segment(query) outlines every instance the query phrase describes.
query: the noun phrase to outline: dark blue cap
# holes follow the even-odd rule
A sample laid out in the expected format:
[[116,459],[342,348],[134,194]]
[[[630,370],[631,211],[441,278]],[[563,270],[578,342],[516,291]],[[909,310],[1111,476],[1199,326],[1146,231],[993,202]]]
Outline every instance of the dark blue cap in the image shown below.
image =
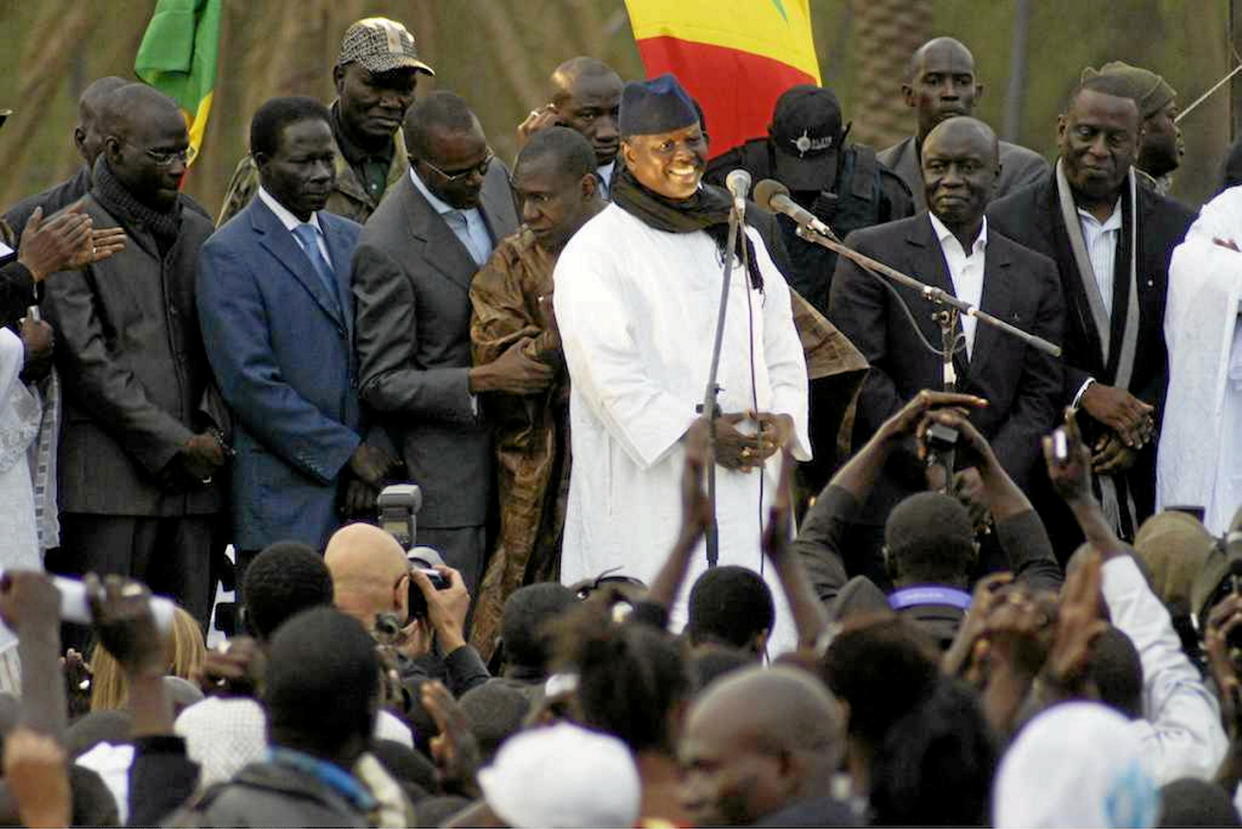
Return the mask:
[[625,85],[620,101],[619,130],[622,136],[659,134],[685,128],[700,120],[692,99],[672,74],[665,74],[651,80],[630,82]]

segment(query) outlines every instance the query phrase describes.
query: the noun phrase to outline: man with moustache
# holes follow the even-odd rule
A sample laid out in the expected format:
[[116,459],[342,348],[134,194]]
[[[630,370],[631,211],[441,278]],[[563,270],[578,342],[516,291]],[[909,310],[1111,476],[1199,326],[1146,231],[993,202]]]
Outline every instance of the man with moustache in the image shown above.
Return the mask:
[[[1064,385],[1059,403],[1080,409],[1083,431],[1093,450],[1094,479],[1106,514],[1120,537],[1131,541],[1140,523],[1152,513],[1155,487],[1156,419],[1162,415],[1167,381],[1167,354],[1163,330],[1168,269],[1173,249],[1183,238],[1194,215],[1184,207],[1138,184],[1132,166],[1138,154],[1141,118],[1128,81],[1108,73],[1084,79],[1071,95],[1057,126],[1060,155],[1054,168],[1033,185],[992,204],[987,214],[991,225],[1027,247],[1051,257],[1057,264],[1067,311],[1063,345]],[[1068,555],[1081,538],[1067,512],[1062,520],[1046,520],[1059,554]]]
[[[622,167],[613,178],[612,204],[577,232],[562,253],[555,270],[555,311],[571,379],[570,415],[573,467],[562,554],[561,579],[566,585],[613,568],[643,580],[652,579],[678,533],[683,436],[697,417],[711,357],[731,199],[723,189],[699,186],[706,164],[706,144],[692,100],[671,74],[626,85],[621,98]],[[751,264],[734,268],[718,380],[717,510],[720,564],[748,565],[758,571],[762,520],[777,485],[777,462],[764,463],[784,448],[800,460],[808,460],[806,364],[790,309],[790,292],[757,233],[748,227],[743,238]],[[789,640],[788,619],[779,609],[775,639]],[[707,566],[701,554],[686,586]],[[674,621],[684,621],[684,596],[674,609]]]

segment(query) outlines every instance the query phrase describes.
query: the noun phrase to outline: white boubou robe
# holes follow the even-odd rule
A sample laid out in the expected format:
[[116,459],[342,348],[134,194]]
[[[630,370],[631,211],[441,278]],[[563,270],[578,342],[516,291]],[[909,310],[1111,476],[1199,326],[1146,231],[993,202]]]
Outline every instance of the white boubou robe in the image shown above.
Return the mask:
[[1160,437],[1157,471],[1157,506],[1204,506],[1204,524],[1214,534],[1224,533],[1242,500],[1242,326],[1238,325],[1242,299],[1242,254],[1214,241],[1231,242],[1242,250],[1242,186],[1228,189],[1206,205],[1171,258],[1164,328],[1169,356],[1169,384]]
[[[566,585],[613,568],[649,583],[667,557],[680,527],[681,438],[697,416],[708,374],[722,278],[722,259],[707,232],[673,233],[655,230],[618,206],[610,205],[578,231],[560,255],[554,274],[554,306],[571,380],[571,431],[573,463],[561,562],[561,579]],[[762,293],[752,289],[740,262],[733,272],[718,377],[720,409],[727,413],[756,409],[751,380],[759,411],[790,415],[796,425],[791,449],[797,460],[809,460],[807,376],[803,352],[791,315],[789,289],[754,230],[747,227],[765,285]],[[769,459],[765,469],[747,474],[716,467],[720,564],[740,565],[764,573],[776,601],[778,620],[771,639],[773,656],[793,645],[793,634],[786,606],[770,564],[762,561],[761,531],[779,474],[779,455]],[[702,542],[672,614],[675,628],[684,623],[685,593],[707,566]]]

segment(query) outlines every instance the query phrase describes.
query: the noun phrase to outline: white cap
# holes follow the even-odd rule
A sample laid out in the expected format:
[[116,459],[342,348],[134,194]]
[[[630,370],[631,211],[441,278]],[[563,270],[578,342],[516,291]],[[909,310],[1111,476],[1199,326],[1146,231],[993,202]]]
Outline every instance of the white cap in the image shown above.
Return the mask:
[[627,746],[617,738],[565,723],[518,733],[503,744],[491,765],[480,770],[478,779],[488,805],[501,818],[513,827],[622,827],[635,825],[640,813],[641,784],[633,757]]
[[1129,720],[1112,709],[1098,703],[1072,702],[1055,706],[1036,717],[1023,730],[1004,755],[996,776],[993,794],[993,825],[997,827],[1154,827],[1158,810],[1158,786],[1148,764],[1142,743]]

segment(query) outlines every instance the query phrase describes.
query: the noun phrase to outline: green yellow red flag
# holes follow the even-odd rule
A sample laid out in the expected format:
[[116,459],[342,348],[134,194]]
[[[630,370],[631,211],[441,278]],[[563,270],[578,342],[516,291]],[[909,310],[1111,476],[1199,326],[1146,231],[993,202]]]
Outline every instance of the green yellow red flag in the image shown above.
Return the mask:
[[200,150],[212,102],[218,60],[221,0],[158,0],[135,59],[135,72],[140,79],[175,100],[186,118],[190,137],[189,163],[193,163]]
[[799,84],[820,84],[820,72],[812,35],[809,0],[635,0],[625,0],[636,43],[649,78],[671,71],[704,109],[713,157],[751,138],[764,136],[776,100],[787,88]]

